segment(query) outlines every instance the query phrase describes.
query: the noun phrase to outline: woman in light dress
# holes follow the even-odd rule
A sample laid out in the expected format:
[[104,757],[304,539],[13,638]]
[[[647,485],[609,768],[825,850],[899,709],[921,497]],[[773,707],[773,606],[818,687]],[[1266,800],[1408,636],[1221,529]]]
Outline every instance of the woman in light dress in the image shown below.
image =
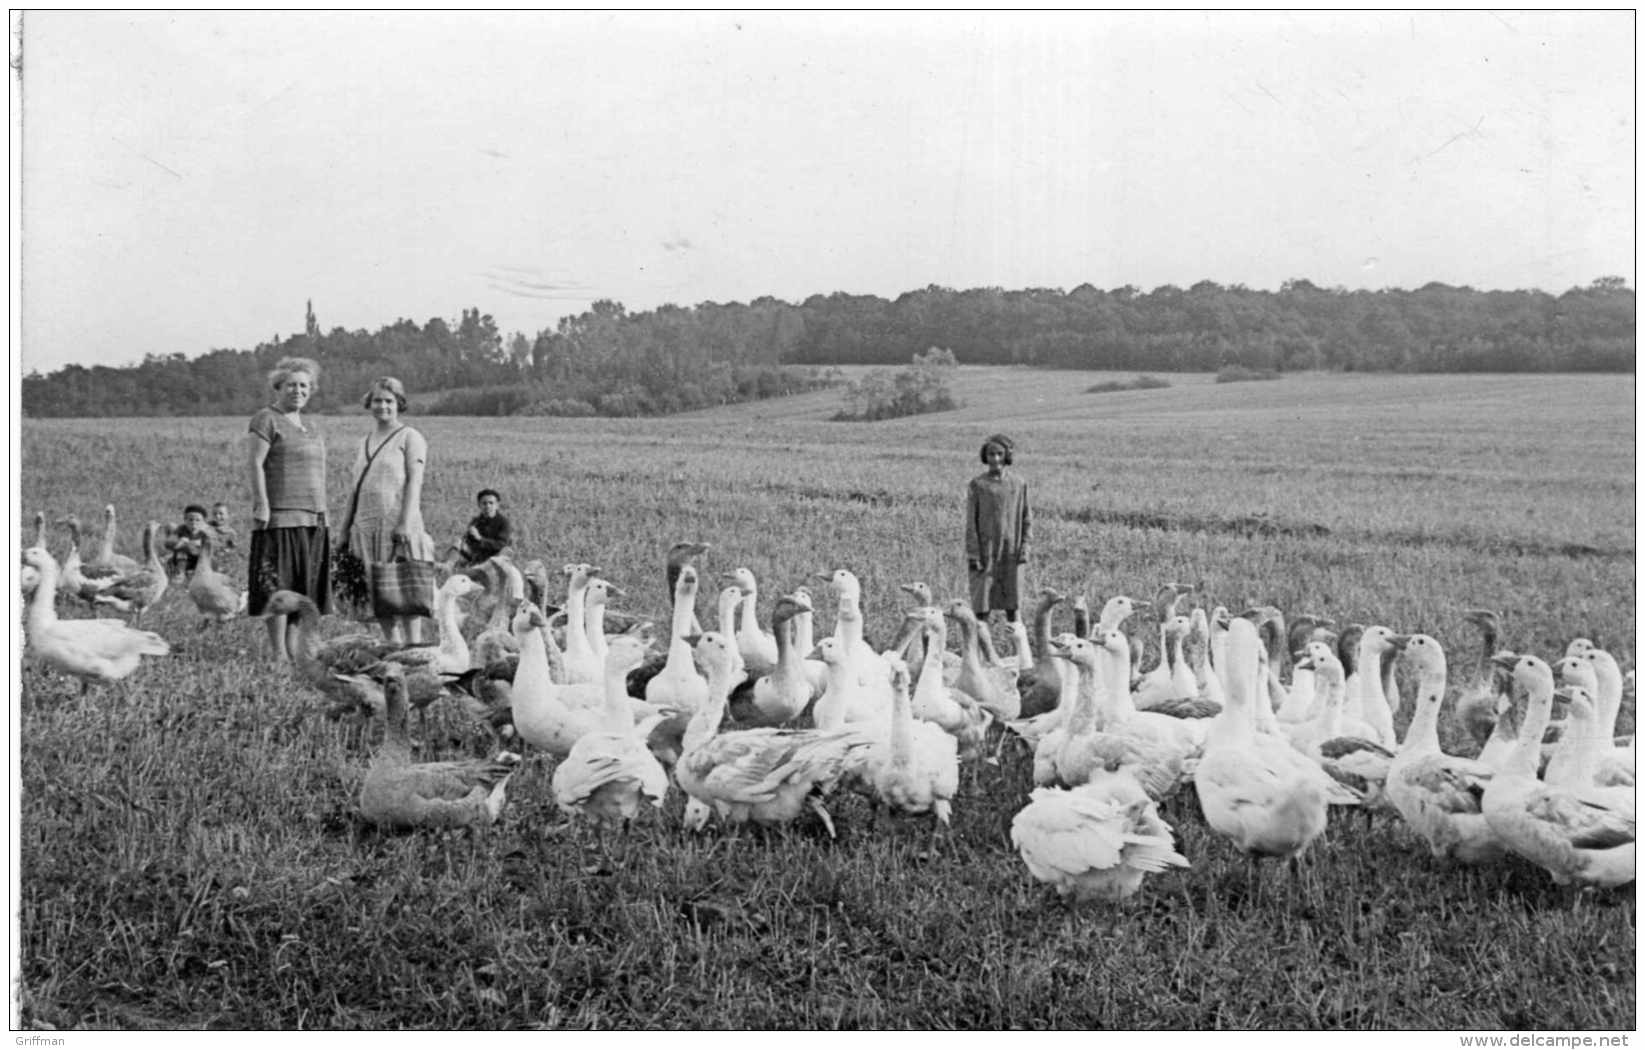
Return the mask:
[[[339,523],[340,544],[366,565],[393,560],[397,544],[405,546],[405,555],[414,560],[433,561],[435,545],[425,530],[420,504],[427,457],[427,442],[421,433],[401,421],[408,404],[403,384],[394,376],[375,379],[362,401],[376,423],[356,451],[353,479],[357,495]],[[425,618],[413,616],[378,616],[378,621],[387,639],[415,644],[423,642]]]

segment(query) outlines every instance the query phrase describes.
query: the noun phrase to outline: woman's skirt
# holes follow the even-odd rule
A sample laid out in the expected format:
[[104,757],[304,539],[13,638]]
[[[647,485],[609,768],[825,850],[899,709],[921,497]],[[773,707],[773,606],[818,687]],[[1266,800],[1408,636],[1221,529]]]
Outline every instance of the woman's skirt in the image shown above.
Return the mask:
[[331,612],[330,546],[327,526],[309,526],[267,528],[251,532],[248,560],[248,616],[261,616],[269,599],[277,590],[289,590],[310,598],[322,614]]

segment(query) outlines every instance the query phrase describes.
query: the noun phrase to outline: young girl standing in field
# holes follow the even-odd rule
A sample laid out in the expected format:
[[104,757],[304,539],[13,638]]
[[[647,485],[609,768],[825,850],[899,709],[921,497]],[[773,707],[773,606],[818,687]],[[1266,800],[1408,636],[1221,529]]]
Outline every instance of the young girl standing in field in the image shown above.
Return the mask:
[[1000,609],[1008,622],[1016,621],[1028,552],[1030,516],[1027,482],[1005,469],[1014,462],[1014,445],[1009,437],[998,433],[984,440],[979,457],[988,470],[969,481],[966,512],[966,550],[971,605],[985,628],[979,635],[987,658],[997,658],[986,626],[991,610]]

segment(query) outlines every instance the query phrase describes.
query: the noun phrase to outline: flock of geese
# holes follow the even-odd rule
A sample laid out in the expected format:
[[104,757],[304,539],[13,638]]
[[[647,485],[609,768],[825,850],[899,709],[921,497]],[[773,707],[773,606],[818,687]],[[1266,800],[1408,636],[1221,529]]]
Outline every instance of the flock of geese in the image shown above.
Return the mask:
[[[1480,747],[1472,757],[1445,753],[1438,730],[1451,682],[1446,655],[1434,637],[1300,616],[1289,624],[1279,609],[1179,608],[1194,588],[1167,583],[1150,603],[1115,595],[1091,618],[1085,599],[1042,589],[1031,624],[1010,624],[1015,652],[1002,658],[965,601],[938,603],[925,583],[904,584],[911,604],[886,649],[866,641],[860,580],[841,568],[777,598],[762,625],[757,581],[746,567],[721,576],[709,630],[696,617],[705,544],[676,544],[665,561],[673,604],[667,632],[609,607],[625,595],[594,566],[495,559],[448,577],[436,592],[437,644],[404,647],[361,632],[327,633],[313,601],[278,591],[267,612],[288,616],[295,677],[326,700],[332,714],[383,718],[386,728],[363,781],[359,810],[367,820],[390,827],[466,827],[496,822],[525,749],[553,757],[553,798],[562,811],[614,832],[681,790],[686,826],[784,825],[814,817],[833,835],[830,801],[843,791],[864,796],[880,811],[950,823],[964,767],[997,762],[1009,739],[1032,749],[1033,792],[1011,823],[1011,840],[1032,876],[1070,898],[1118,901],[1135,893],[1149,873],[1189,865],[1158,805],[1190,787],[1206,826],[1252,858],[1296,860],[1327,831],[1330,807],[1357,807],[1367,820],[1401,818],[1439,859],[1482,865],[1516,853],[1566,885],[1614,887],[1635,878],[1634,741],[1614,734],[1629,682],[1610,653],[1579,637],[1555,661],[1499,648],[1499,617],[1483,610],[1466,614],[1482,635],[1478,660],[1456,695],[1454,717]],[[102,553],[84,562],[73,517],[62,563],[47,550],[44,515],[36,516],[37,541],[23,552],[28,653],[89,685],[119,682],[170,645],[137,624],[169,589],[148,524],[142,564],[113,554],[114,510],[107,507]],[[420,761],[408,720],[436,703],[455,705],[485,731],[493,758]],[[245,599],[212,565],[209,544],[185,589],[207,625],[243,612]],[[1159,659],[1147,670],[1125,622],[1150,605],[1159,625]],[[1416,680],[1413,715],[1402,739],[1395,732],[1401,662]],[[130,614],[131,620],[58,617],[59,601]],[[812,624],[825,594],[834,624],[819,640]],[[1073,629],[1054,634],[1053,615],[1068,604]]]

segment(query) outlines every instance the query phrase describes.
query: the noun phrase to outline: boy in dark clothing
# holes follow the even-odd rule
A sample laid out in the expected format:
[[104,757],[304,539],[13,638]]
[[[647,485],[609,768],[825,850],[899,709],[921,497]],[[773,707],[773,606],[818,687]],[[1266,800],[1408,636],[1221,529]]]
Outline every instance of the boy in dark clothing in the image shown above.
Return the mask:
[[207,512],[203,506],[191,503],[184,509],[184,522],[172,529],[169,537],[163,542],[163,546],[168,552],[166,563],[168,572],[173,575],[191,575],[197,565],[201,549],[201,539],[210,529],[207,520]]
[[512,525],[500,511],[502,497],[496,490],[487,488],[480,491],[476,496],[479,512],[471,521],[459,543],[447,552],[446,565],[448,569],[469,567],[480,563],[506,550],[513,542]]

